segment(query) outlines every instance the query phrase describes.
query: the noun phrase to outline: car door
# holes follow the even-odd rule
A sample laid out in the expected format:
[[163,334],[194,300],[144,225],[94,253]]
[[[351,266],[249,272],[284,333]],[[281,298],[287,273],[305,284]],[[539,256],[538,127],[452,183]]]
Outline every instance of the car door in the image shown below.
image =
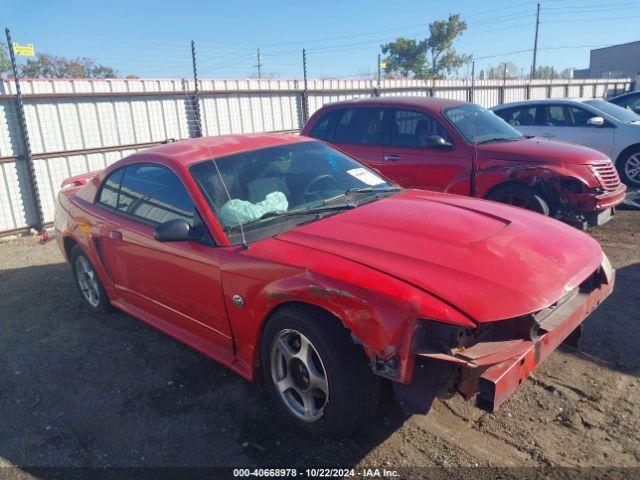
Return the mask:
[[344,109],[340,109],[336,115],[330,142],[340,149],[350,154],[359,160],[375,168],[383,161],[382,129],[383,121],[383,109],[376,107],[353,107]]
[[493,112],[500,117],[523,134],[529,136],[538,136],[540,132],[540,127],[536,123],[536,114],[537,104],[526,104],[520,106],[502,109]]
[[564,104],[541,105],[538,109],[538,122],[540,126],[540,136],[553,139],[561,140],[596,149],[607,155],[611,155],[613,147],[613,125],[606,121],[602,126],[591,125],[587,123],[590,118],[600,116],[597,112],[579,106]]
[[[445,191],[468,195],[470,191],[470,184],[473,158],[469,150],[464,148],[461,142],[455,142],[452,136],[437,118],[424,111],[398,108],[386,110],[386,123],[389,133],[384,150],[383,164],[377,167],[379,171],[404,187],[438,191]],[[449,144],[445,146],[427,145],[427,138],[436,135],[442,138]]]
[[[100,226],[100,240],[103,262],[113,285],[133,314],[140,311],[151,316],[154,323],[167,332],[196,344],[215,349],[219,356],[230,358],[232,351],[231,335],[224,303],[219,265],[213,243],[186,189],[177,175],[165,166],[153,163],[131,164],[113,173],[105,181],[98,196],[98,203],[116,215],[109,215],[110,220]],[[202,229],[207,239],[204,243],[188,242],[159,242],[154,239],[154,229],[156,225],[175,218],[187,220],[192,227]]]

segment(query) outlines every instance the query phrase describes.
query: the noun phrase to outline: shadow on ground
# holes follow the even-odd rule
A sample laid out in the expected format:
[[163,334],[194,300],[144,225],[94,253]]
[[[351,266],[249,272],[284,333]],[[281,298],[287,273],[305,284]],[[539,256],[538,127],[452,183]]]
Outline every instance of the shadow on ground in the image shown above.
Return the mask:
[[270,397],[262,385],[248,383],[222,366],[159,332],[120,312],[98,317],[85,313],[73,284],[68,265],[61,263],[0,271],[1,312],[0,361],[0,409],[2,420],[0,443],[0,459],[28,471],[30,466],[257,466],[354,465],[372,449],[383,441],[406,421],[387,388],[384,392],[382,406],[369,430],[349,440],[336,441],[306,436],[276,418]]

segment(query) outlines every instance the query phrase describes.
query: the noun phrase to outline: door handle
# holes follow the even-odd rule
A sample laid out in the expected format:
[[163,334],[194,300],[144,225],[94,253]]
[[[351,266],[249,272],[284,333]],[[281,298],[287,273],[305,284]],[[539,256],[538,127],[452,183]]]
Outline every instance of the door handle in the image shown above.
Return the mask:
[[108,235],[109,238],[115,240],[122,240],[123,237],[121,232],[120,232],[116,230],[111,230]]
[[384,158],[387,161],[396,161],[400,159],[400,157],[399,155],[391,154],[389,155],[385,155]]

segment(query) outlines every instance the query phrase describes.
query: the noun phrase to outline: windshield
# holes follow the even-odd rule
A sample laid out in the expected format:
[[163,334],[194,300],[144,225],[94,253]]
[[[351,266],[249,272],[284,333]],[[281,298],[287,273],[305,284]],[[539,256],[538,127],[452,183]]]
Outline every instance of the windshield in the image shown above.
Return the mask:
[[369,193],[373,195],[391,187],[397,189],[364,165],[321,142],[309,141],[244,152],[203,162],[191,166],[190,171],[203,195],[227,232],[233,232],[240,223],[249,229],[257,224],[293,218],[293,214],[308,212],[317,213],[320,206],[334,212],[339,211],[340,207],[354,207],[350,196]]
[[524,136],[495,114],[475,104],[464,104],[442,110],[445,116],[459,133],[470,143],[478,144],[483,143],[518,140]]
[[640,121],[640,116],[630,110],[621,107],[615,104],[599,99],[590,99],[583,102],[605,113],[618,120],[626,123]]

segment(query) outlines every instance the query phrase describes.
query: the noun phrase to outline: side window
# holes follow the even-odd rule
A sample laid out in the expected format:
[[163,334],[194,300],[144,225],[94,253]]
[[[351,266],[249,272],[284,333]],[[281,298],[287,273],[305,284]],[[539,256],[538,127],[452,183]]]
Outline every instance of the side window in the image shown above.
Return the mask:
[[125,168],[121,168],[111,173],[103,183],[99,194],[98,202],[106,206],[113,208],[117,208],[118,202],[118,194],[123,175]]
[[353,108],[343,110],[337,122],[333,140],[338,143],[342,143],[368,145],[381,145],[381,136],[383,113],[383,109],[379,108]]
[[314,138],[327,141],[331,141],[334,128],[335,124],[335,119],[341,114],[342,110],[332,110],[323,117],[315,124],[310,133],[310,136]]
[[572,106],[568,107],[569,113],[569,120],[570,118],[569,126],[586,127],[588,120],[596,115],[584,109],[577,107]]
[[567,112],[566,108],[562,105],[546,105],[543,107],[541,107],[541,125],[546,126],[562,127],[566,126],[570,126],[571,122],[567,116]]
[[630,98],[627,100],[627,104],[626,107],[636,113],[640,114],[640,96],[635,96],[637,97]]
[[516,127],[521,126],[535,126],[536,106],[527,106],[523,107],[517,107],[494,112],[512,126]]
[[427,138],[432,135],[439,135],[449,142],[453,142],[450,137],[442,125],[435,119],[426,113],[409,110],[394,110],[391,120],[391,145],[403,147],[415,147],[420,148],[426,146]]
[[194,213],[194,205],[180,179],[168,168],[154,164],[135,164],[126,168],[119,193],[118,204],[118,210],[133,216],[155,223],[161,223],[178,218],[183,219],[193,225]]

